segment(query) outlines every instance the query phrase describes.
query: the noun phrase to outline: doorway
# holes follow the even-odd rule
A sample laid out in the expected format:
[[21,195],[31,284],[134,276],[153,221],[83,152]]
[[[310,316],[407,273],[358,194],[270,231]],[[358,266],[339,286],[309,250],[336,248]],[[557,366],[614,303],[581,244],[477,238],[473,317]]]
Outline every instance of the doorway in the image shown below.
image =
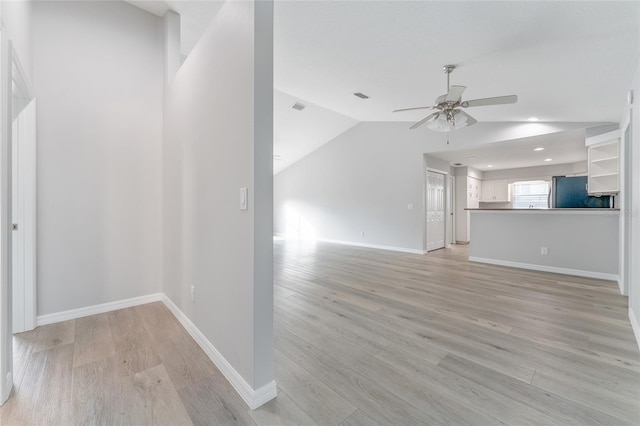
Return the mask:
[[426,187],[427,197],[426,210],[427,252],[445,247],[446,224],[445,215],[445,174],[432,171],[427,171],[427,183]]
[[35,328],[36,304],[35,249],[36,205],[35,176],[36,154],[36,103],[31,88],[18,58],[5,32],[0,30],[0,127],[1,131],[0,180],[0,406],[9,396],[13,383],[12,375],[13,369],[12,334],[16,331],[24,331]]

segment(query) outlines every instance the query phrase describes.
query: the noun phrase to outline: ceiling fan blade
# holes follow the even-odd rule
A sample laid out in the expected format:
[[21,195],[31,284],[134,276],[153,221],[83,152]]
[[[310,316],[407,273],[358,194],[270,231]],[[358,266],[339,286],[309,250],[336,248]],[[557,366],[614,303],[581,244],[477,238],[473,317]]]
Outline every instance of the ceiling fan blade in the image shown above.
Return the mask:
[[458,116],[465,117],[466,117],[466,126],[469,126],[477,123],[477,120],[465,112],[461,110],[458,110],[457,114],[456,112],[456,119]]
[[449,88],[449,91],[446,96],[445,101],[450,102],[456,102],[460,101],[462,94],[466,89],[466,86],[458,86],[454,85]]
[[431,114],[426,117],[418,122],[411,126],[410,129],[414,129],[422,125],[433,118],[437,117],[440,113],[441,112],[438,112]]
[[415,107],[399,109],[392,111],[393,113],[398,112],[408,111],[412,110],[427,109],[432,109],[436,107],[434,106],[425,106],[421,107]]
[[516,103],[518,99],[517,95],[511,95],[507,96],[504,96],[488,98],[479,99],[467,101],[462,102],[460,105],[465,108],[472,107],[481,106],[496,105]]

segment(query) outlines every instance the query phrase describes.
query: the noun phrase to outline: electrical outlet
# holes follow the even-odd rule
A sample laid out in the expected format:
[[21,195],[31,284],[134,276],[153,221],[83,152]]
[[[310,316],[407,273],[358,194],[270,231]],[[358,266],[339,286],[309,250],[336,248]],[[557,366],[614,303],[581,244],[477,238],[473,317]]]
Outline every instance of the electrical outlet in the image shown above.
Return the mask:
[[548,247],[541,247],[540,251],[541,255],[548,255]]
[[195,286],[193,285],[191,285],[190,289],[190,293],[191,301],[194,302],[195,302]]

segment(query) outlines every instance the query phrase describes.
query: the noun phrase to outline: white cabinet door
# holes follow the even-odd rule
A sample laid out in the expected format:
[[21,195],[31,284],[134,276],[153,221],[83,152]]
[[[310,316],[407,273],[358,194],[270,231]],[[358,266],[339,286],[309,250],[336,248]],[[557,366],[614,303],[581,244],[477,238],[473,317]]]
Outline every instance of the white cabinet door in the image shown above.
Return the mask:
[[509,185],[509,181],[505,179],[501,179],[499,180],[488,180],[482,181],[482,195],[481,202],[510,202]]
[[509,181],[505,179],[503,180],[497,180],[493,181],[494,183],[494,197],[493,202],[509,202],[510,199],[509,194]]
[[484,180],[486,181],[482,181],[482,188],[481,201],[484,202],[493,202],[494,200],[495,193],[494,192],[494,181],[492,180]]

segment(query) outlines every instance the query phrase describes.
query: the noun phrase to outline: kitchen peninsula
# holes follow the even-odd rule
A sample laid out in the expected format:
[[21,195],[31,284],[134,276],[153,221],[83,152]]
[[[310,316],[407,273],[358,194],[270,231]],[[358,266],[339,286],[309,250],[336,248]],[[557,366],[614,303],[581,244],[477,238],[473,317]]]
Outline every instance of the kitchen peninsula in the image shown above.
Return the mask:
[[469,261],[477,262],[611,280],[618,280],[619,209],[606,209],[588,208],[586,209],[470,209],[470,228],[471,236]]

